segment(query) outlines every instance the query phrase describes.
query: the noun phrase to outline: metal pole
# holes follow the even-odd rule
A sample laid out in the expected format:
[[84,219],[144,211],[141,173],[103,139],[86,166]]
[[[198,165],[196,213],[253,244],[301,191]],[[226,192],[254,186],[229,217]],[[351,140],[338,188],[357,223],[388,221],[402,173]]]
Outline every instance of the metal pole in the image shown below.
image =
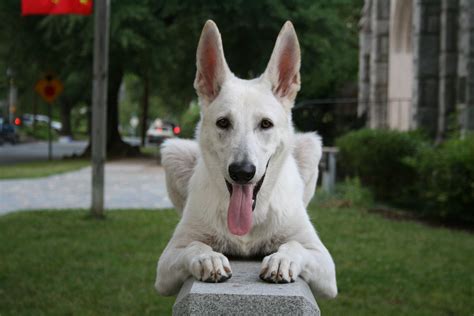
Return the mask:
[[109,33],[110,0],[96,0],[94,3],[94,49],[93,82],[92,111],[92,131],[91,135],[92,149],[92,197],[91,214],[95,217],[99,218],[104,217],[104,165],[106,157],[106,133],[107,93],[108,67]]
[[52,104],[48,104],[48,144],[48,160],[51,161],[52,159],[52,135],[51,131],[52,127],[51,121],[52,123]]

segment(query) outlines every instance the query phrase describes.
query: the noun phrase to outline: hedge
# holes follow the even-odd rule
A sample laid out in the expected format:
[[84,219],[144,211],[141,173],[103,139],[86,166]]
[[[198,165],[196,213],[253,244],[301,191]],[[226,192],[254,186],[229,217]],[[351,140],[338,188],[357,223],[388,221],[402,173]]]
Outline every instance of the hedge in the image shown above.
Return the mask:
[[407,161],[417,172],[416,190],[418,199],[423,202],[425,212],[429,214],[448,219],[455,219],[474,223],[474,134],[463,139],[451,139],[437,147],[425,148],[419,151],[415,157]]
[[339,168],[345,176],[358,177],[362,183],[373,191],[376,199],[400,206],[408,206],[423,214],[447,219],[451,219],[474,223],[474,136],[469,136],[463,139],[453,138],[438,146],[434,146],[418,134],[411,132],[363,129],[346,134],[336,141],[340,151],[338,160]]
[[361,129],[357,131],[351,132],[336,140],[336,144],[339,148],[339,155],[338,160],[340,169],[344,175],[352,177],[357,177],[361,180],[362,184],[369,187],[373,192],[377,199],[398,202],[405,202],[412,198],[413,190],[413,185],[416,175],[416,173],[412,165],[406,163],[406,159],[414,156],[419,148],[426,146],[422,138],[414,134],[396,131],[384,130]]

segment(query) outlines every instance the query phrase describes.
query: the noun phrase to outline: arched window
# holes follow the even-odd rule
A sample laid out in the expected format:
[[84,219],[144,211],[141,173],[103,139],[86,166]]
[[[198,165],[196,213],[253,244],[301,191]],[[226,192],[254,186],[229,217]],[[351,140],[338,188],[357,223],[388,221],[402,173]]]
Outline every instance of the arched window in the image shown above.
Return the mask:
[[412,0],[396,0],[394,6],[395,4],[395,11],[393,15],[393,26],[391,35],[393,39],[394,49],[394,53],[410,52],[412,49]]

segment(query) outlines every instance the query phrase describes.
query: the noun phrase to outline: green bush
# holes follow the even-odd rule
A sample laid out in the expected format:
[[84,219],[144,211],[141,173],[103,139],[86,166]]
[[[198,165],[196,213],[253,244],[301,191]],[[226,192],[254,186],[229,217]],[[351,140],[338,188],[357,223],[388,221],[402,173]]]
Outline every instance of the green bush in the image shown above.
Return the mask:
[[369,187],[374,194],[376,199],[396,205],[406,206],[423,214],[440,218],[474,223],[474,134],[461,140],[457,135],[438,146],[432,146],[419,135],[415,133],[383,130],[371,130],[365,129],[350,133],[338,139],[336,143],[340,150],[339,159],[339,168],[345,176],[358,177],[363,185]]
[[372,192],[368,189],[362,186],[359,178],[354,178],[352,179],[347,179],[342,183],[337,185],[336,190],[336,194],[341,200],[348,201],[351,207],[366,208],[373,206],[373,197]]
[[[38,140],[48,140],[48,126],[47,124],[37,123],[37,124],[34,130],[32,126],[23,126],[19,128],[19,130],[20,134],[25,136],[27,137],[31,137]],[[57,140],[58,138],[58,134],[53,128],[51,131],[51,136],[52,140]]]
[[463,139],[458,138],[449,140],[437,147],[429,147],[419,151],[415,157],[406,161],[417,171],[417,177],[416,186],[418,199],[423,202],[424,209],[428,214],[448,219],[454,219],[471,222],[474,222],[474,134]]
[[183,114],[180,121],[181,123],[181,133],[180,137],[185,138],[194,138],[194,135],[197,123],[199,122],[200,116],[200,109],[199,105],[195,102],[193,102],[190,106]]
[[376,199],[379,199],[403,204],[410,203],[413,195],[413,185],[415,181],[416,173],[412,165],[406,162],[406,159],[414,156],[419,148],[426,146],[426,144],[419,135],[413,133],[385,130],[362,129],[357,131],[351,132],[343,136],[336,140],[336,144],[339,148],[339,168],[345,176],[357,177],[361,180],[362,184],[369,187],[374,193]]
[[361,185],[359,178],[346,178],[343,183],[338,183],[334,192],[327,192],[321,189],[316,190],[316,196],[313,200],[315,204],[319,207],[340,208],[351,208],[353,207],[363,209],[373,207],[373,196],[372,191]]

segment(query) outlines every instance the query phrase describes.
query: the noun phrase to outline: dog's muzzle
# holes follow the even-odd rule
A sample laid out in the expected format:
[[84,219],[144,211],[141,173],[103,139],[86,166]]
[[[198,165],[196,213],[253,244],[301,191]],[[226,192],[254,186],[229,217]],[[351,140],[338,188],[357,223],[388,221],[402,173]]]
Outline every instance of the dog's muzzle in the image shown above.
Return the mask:
[[[253,191],[252,200],[252,210],[254,210],[256,205],[256,201],[257,195],[263,183],[266,173],[266,171],[263,176],[261,178],[257,183]],[[225,180],[227,188],[231,196],[233,192],[232,185],[232,184]]]

